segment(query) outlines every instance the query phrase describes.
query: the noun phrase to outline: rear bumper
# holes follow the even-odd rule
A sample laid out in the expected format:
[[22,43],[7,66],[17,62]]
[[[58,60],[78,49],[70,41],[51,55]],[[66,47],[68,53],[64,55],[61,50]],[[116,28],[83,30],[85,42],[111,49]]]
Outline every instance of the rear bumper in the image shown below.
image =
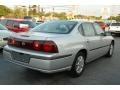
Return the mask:
[[72,55],[56,56],[58,57],[54,56],[45,56],[47,57],[43,56],[37,55],[32,55],[27,53],[23,53],[29,55],[30,57],[29,63],[22,62],[17,60],[14,60],[13,55],[12,57],[12,52],[20,53],[20,51],[17,52],[17,49],[16,51],[7,46],[6,46],[3,51],[4,58],[9,61],[16,64],[32,69],[40,71],[46,73],[52,73],[66,70],[70,70],[71,68],[71,61],[72,61],[71,59]]

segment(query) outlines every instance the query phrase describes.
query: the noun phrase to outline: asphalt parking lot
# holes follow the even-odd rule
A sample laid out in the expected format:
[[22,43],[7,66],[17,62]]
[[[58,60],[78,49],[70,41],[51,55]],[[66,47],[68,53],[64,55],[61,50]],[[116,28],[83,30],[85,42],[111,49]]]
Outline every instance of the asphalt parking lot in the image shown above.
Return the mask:
[[106,85],[110,84],[109,85],[113,84],[118,85],[120,84],[120,37],[116,37],[115,40],[115,49],[113,57],[111,58],[102,57],[88,64],[87,65],[85,70],[81,77],[75,78],[70,77],[68,73],[69,72],[63,72],[52,74],[45,74],[38,71],[31,70],[20,66],[16,65],[4,60],[1,52],[0,57],[0,84],[3,85],[3,84],[8,85],[26,85],[30,84],[45,85]]

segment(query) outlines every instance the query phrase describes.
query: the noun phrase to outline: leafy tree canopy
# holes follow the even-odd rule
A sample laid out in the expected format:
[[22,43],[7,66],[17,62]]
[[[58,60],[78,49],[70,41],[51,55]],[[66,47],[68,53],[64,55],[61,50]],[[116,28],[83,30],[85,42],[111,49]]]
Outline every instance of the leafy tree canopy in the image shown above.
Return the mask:
[[7,7],[3,5],[0,5],[0,16],[5,16],[11,13],[13,11]]

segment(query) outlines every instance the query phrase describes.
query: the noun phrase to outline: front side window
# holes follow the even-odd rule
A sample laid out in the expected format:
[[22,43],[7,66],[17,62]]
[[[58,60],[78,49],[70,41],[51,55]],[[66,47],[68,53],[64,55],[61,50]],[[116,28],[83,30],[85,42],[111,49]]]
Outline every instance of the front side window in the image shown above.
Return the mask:
[[94,23],[93,25],[95,29],[97,35],[100,35],[101,33],[105,33],[104,32],[97,23]]
[[52,21],[44,23],[43,23],[36,27],[32,30],[30,31],[35,32],[49,33],[63,34],[69,33],[73,28],[74,28],[77,23],[78,22],[72,21]]
[[86,36],[95,36],[95,32],[92,24],[90,23],[84,23],[82,24],[83,28],[84,34]]

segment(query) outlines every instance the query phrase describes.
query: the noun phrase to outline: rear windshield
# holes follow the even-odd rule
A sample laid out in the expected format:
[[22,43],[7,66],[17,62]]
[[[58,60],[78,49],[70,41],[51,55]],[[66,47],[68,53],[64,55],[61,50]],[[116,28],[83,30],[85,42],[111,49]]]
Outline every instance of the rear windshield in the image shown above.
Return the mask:
[[27,21],[21,21],[20,24],[25,24],[29,26],[29,28],[33,28],[37,25],[36,24],[35,22]]
[[0,24],[0,30],[7,30],[4,26]]
[[120,26],[120,23],[112,23],[111,26]]
[[75,26],[77,23],[78,22],[72,21],[48,21],[50,22],[43,23],[31,30],[33,32],[37,32],[50,33],[64,34],[65,34],[69,33],[71,30],[72,32],[72,30]]

